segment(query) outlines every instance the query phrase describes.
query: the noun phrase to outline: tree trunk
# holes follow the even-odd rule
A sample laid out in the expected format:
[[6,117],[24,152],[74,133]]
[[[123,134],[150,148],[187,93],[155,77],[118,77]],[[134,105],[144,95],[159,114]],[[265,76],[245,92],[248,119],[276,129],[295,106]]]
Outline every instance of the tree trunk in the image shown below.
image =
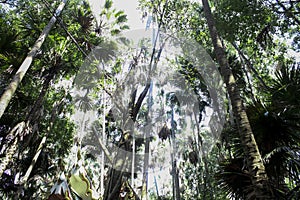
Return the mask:
[[[57,111],[61,109],[60,108],[62,105],[64,98],[63,96],[62,100],[55,105],[52,111],[50,120],[50,124],[47,128],[47,134],[44,136],[43,137],[38,147],[30,165],[25,174],[20,180],[19,184],[24,185],[26,184],[32,171],[43,148],[46,143],[46,139],[47,139],[49,133],[51,132],[56,115],[58,115]],[[44,90],[44,92],[41,92],[40,97],[43,99],[46,93],[47,89],[44,89],[49,87],[50,81],[44,81],[46,82],[46,86],[45,84],[44,87],[42,91]],[[48,79],[50,80],[54,77],[54,73],[50,74]],[[41,105],[42,101],[42,100],[39,100],[38,98],[37,102],[40,102]]]
[[[147,200],[148,198],[147,192],[148,190],[148,177],[149,159],[150,141],[150,135],[151,127],[147,128],[146,129],[145,141],[144,160],[143,172],[142,187],[142,191],[141,200]],[[147,108],[148,106],[148,111],[146,119],[147,124],[148,123],[152,116],[151,115],[151,103],[152,95],[153,81],[152,83],[151,81],[148,95]]]
[[[30,130],[30,127],[34,127],[30,124],[33,122],[36,124],[38,124],[41,113],[40,111],[43,103],[44,98],[49,88],[50,84],[51,81],[61,68],[61,66],[53,66],[50,70],[50,71],[43,83],[43,87],[38,97],[26,118],[25,121],[18,123],[6,137],[7,141],[10,138],[14,138],[14,142],[6,149],[8,149],[2,163],[1,162],[0,173],[0,178],[10,161],[12,161],[13,156],[15,153],[17,149],[17,143],[20,141],[19,136],[24,137],[24,136],[29,133],[25,133],[26,130]],[[25,142],[24,146],[27,146],[32,138],[34,137],[35,129],[33,129],[28,137]]]
[[[106,95],[104,90],[103,93],[103,108],[102,125],[102,138],[100,138],[98,136],[98,141],[102,143],[103,140],[104,145],[105,143],[106,145],[106,132],[105,134],[106,126]],[[101,168],[100,185],[100,193],[103,197],[104,191],[104,183],[105,165],[105,153],[103,149],[102,148],[101,157]],[[104,81],[103,85],[105,88],[105,79],[103,79]],[[102,139],[102,141],[100,140]],[[112,160],[111,161],[112,163]]]
[[41,34],[37,40],[36,41],[33,47],[23,62],[13,78],[12,82],[10,83],[2,95],[0,99],[0,118],[1,118],[11,99],[20,83],[28,70],[34,58],[41,47],[45,39],[48,35],[51,29],[55,23],[57,19],[56,17],[59,16],[63,9],[65,5],[67,0],[63,0],[59,6],[58,7],[55,13],[52,17],[47,25],[43,30]]
[[47,137],[45,136],[44,136],[41,141],[36,152],[36,153],[33,158],[31,163],[24,176],[21,178],[20,183],[21,185],[26,184],[31,173],[42,150],[46,142]]
[[177,160],[176,156],[177,152],[176,149],[177,147],[175,137],[175,130],[174,123],[175,125],[174,116],[174,106],[172,102],[171,109],[172,107],[171,116],[171,140],[172,151],[171,155],[172,169],[173,195],[173,199],[176,200],[180,200],[179,176],[179,172],[177,168]]
[[244,151],[247,161],[247,166],[251,177],[253,188],[249,188],[250,190],[247,195],[247,199],[265,199],[272,198],[270,191],[267,186],[268,179],[262,159],[259,151],[245,110],[243,106],[239,91],[235,81],[234,77],[230,68],[226,57],[224,48],[223,47],[215,25],[215,22],[212,15],[208,0],[202,0],[205,17],[208,25],[210,34],[216,55],[217,62],[219,63],[222,75],[226,85],[227,91],[229,95],[231,101],[233,112],[235,117],[239,132],[241,141],[243,145]]

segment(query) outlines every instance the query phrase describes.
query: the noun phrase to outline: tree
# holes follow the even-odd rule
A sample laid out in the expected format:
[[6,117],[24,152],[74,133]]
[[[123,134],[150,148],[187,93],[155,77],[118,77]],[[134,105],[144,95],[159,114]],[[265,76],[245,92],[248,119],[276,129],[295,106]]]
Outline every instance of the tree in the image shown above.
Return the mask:
[[[68,16],[56,17],[62,27],[54,26],[52,30],[37,53],[36,59],[32,64],[23,81],[9,105],[9,110],[1,117],[1,161],[15,161],[8,163],[6,170],[1,179],[1,196],[4,198],[13,197],[16,193],[12,194],[12,191],[17,189],[24,190],[24,198],[34,198],[39,195],[42,197],[50,186],[47,182],[57,175],[55,171],[57,166],[61,165],[62,158],[67,154],[72,143],[72,139],[74,131],[74,125],[70,121],[70,116],[72,109],[68,87],[58,83],[62,80],[67,81],[76,71],[78,65],[81,65],[83,57],[82,51],[89,51],[84,43],[77,42],[79,36],[83,35],[79,30],[81,23],[67,20],[75,20],[70,13],[74,12],[74,8],[82,9],[78,1],[70,1],[67,8],[63,11],[68,12]],[[32,36],[39,34],[46,24],[44,22],[53,11],[51,7],[56,7],[57,3],[49,1],[42,5],[40,1],[21,1],[16,3],[15,7],[5,11],[6,17],[9,16],[13,19],[12,27],[15,32],[16,36],[9,39],[14,39],[15,48],[7,49],[1,49],[1,53],[10,57],[21,55],[20,57],[26,57],[19,52],[26,52],[28,47],[34,43]],[[1,73],[1,82],[7,82],[17,65],[15,60],[1,58],[1,63],[5,64],[1,70],[4,71],[11,66],[11,70],[7,73]],[[47,141],[31,171],[27,170],[38,148],[38,144],[47,136]],[[27,171],[31,173],[24,187],[18,181]],[[91,39],[96,46],[102,38],[95,38],[95,33],[88,32]],[[13,128],[18,124],[23,125],[23,132],[20,128],[17,135],[12,133],[17,129]],[[60,104],[57,109],[52,106]],[[13,120],[9,117],[16,114]],[[3,127],[8,127],[4,131]],[[13,151],[5,151],[10,149]],[[5,159],[9,157],[13,159]]]
[[232,73],[226,57],[225,51],[215,25],[214,19],[211,13],[209,4],[207,0],[202,0],[205,15],[208,25],[211,37],[214,47],[216,55],[217,60],[220,66],[222,76],[223,76],[231,102],[233,111],[240,135],[241,141],[243,143],[245,154],[247,157],[247,165],[253,186],[253,188],[248,188],[254,191],[248,194],[246,198],[249,199],[261,199],[272,198],[269,186],[268,185],[268,177],[266,173],[264,164],[262,159],[256,142],[245,110],[236,84],[235,79]]
[[[271,89],[265,91],[269,96],[269,100],[265,102],[258,101],[253,104],[247,106],[246,110],[257,142],[261,150],[266,169],[271,185],[274,189],[274,194],[277,199],[290,199],[294,198],[298,195],[297,190],[299,183],[299,177],[295,177],[299,174],[299,167],[297,163],[299,159],[297,155],[299,143],[299,127],[296,122],[299,117],[299,113],[298,104],[295,100],[299,93],[291,93],[291,90],[296,91],[296,85],[299,69],[296,64],[291,64],[291,67],[285,66],[276,73],[276,77],[269,83]],[[237,136],[237,128],[229,125],[223,134],[223,144],[226,146],[224,151],[229,151],[230,146],[230,152],[228,152],[231,156],[224,159],[221,163],[221,169],[217,176],[223,188],[229,192],[233,197],[242,198],[248,193],[244,189],[251,185],[250,178],[245,171],[243,164],[242,144],[233,142]]]
[[[0,179],[0,199],[45,199],[66,198],[66,192],[69,199],[84,198],[99,198],[93,195],[100,192],[103,199],[135,198],[166,199],[202,199],[248,199],[255,198],[260,199],[262,195],[278,199],[297,199],[299,195],[299,80],[299,64],[286,54],[292,49],[296,50],[299,42],[299,3],[295,1],[266,1],[226,0],[210,1],[212,8],[211,12],[207,1],[202,5],[198,2],[187,0],[140,0],[144,19],[148,16],[147,27],[153,24],[159,25],[159,30],[168,33],[194,39],[193,44],[185,43],[183,55],[171,59],[162,52],[165,37],[159,37],[160,48],[146,48],[151,41],[140,40],[140,49],[129,47],[129,41],[123,38],[112,41],[108,39],[128,28],[126,14],[113,8],[113,0],[106,0],[98,18],[93,15],[86,0],[71,0],[47,36],[11,99],[0,120],[0,154],[1,164],[5,170]],[[45,26],[60,2],[51,0],[0,1],[0,93],[5,92],[5,87],[11,80]],[[215,101],[204,76],[216,77],[209,70],[204,74],[200,74],[196,67],[204,68],[207,63],[202,61],[202,55],[189,51],[194,44],[199,44],[218,62],[229,92],[228,103],[220,114],[228,120],[222,133],[220,140],[206,131],[204,122],[208,117]],[[153,82],[146,78],[158,62],[177,71],[182,77],[187,86],[196,95],[194,109],[185,109],[191,104],[180,99],[187,94],[167,92],[157,82],[170,71],[157,72],[161,77]],[[170,166],[166,167],[166,180],[160,174],[162,169],[153,164],[165,161],[156,151],[165,147],[170,151]],[[83,115],[83,122],[74,124],[74,110],[95,111],[95,121],[90,125]],[[171,77],[169,82],[182,92],[181,82]],[[190,63],[190,58],[196,56],[201,63]],[[76,86],[83,95],[72,95]],[[190,134],[188,138],[180,138],[185,132]],[[118,55],[124,45],[125,54]],[[285,44],[284,39],[290,39],[291,44]],[[159,122],[158,116],[163,116],[163,122]],[[151,181],[148,177],[154,177],[154,187]],[[177,97],[181,103],[174,103]],[[88,68],[78,68],[86,64]],[[83,84],[76,85],[76,80]],[[212,116],[217,115],[214,109]]]
[[[13,80],[5,91],[1,96],[0,101],[0,118],[1,118],[10,101],[16,90],[19,84],[22,80],[30,66],[33,60],[37,53],[40,49],[44,41],[48,35],[52,27],[55,23],[57,20],[57,18],[61,13],[66,3],[66,0],[64,0],[58,7],[55,13],[55,16],[52,17],[49,22],[47,26],[45,27],[40,36],[37,40],[32,49],[28,54],[28,55],[23,62],[13,79]],[[0,175],[4,172],[0,173]]]

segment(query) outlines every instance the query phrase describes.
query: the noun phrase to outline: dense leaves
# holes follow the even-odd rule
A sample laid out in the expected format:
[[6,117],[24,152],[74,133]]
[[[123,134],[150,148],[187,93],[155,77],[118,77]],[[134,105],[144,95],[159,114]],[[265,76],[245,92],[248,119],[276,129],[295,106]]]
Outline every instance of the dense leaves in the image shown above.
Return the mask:
[[[119,50],[118,42],[108,39],[128,29],[127,14],[114,8],[114,1],[108,0],[104,1],[99,14],[94,16],[87,0],[70,0],[42,46],[0,121],[0,160],[6,167],[0,181],[0,199],[64,199],[68,196],[73,199],[84,198],[87,192],[89,199],[116,199],[121,198],[138,199],[146,194],[152,199],[171,199],[179,196],[183,199],[246,199],[253,190],[252,176],[247,161],[248,156],[243,146],[230,103],[233,99],[227,99],[226,123],[218,142],[208,150],[205,145],[214,139],[208,133],[204,125],[209,115],[210,108],[214,102],[203,77],[192,64],[187,61],[191,54],[177,58],[172,67],[183,77],[197,98],[199,112],[184,113],[184,106],[173,93],[166,93],[160,88],[156,91],[151,91],[151,84],[142,79],[138,81],[144,86],[133,85],[127,95],[119,89],[131,81],[122,78],[140,71],[146,73],[147,67],[137,69],[138,63],[142,63],[146,66],[159,62],[160,49],[137,49],[138,54],[128,51],[126,56],[117,54]],[[300,43],[300,1],[265,0],[211,0],[210,4],[229,66],[233,73],[260,153],[266,170],[269,186],[277,199],[299,199],[300,175],[300,106],[300,67],[298,54]],[[1,0],[0,8],[0,94],[2,94],[43,29],[48,23],[60,1],[28,0]],[[215,61],[216,57],[202,7],[197,1],[179,0],[140,0],[140,9],[147,28],[154,26],[172,35],[179,34],[198,42]],[[149,139],[144,139],[147,135],[135,139],[124,127],[133,132],[139,130],[133,130],[126,121],[119,120],[121,115],[127,115],[142,128],[147,126],[151,106],[158,104],[160,110],[154,114],[166,116],[166,120],[149,133]],[[150,154],[156,149],[165,147],[182,149],[181,154],[174,156],[170,152],[166,152],[171,158],[170,167],[162,173],[162,167],[158,170],[144,162],[147,158],[138,153]],[[78,130],[79,125],[74,123],[74,110],[87,111],[96,110],[97,121],[92,125],[96,129]],[[113,154],[115,146],[134,154],[136,161],[134,168],[122,173],[109,166],[114,163],[130,166],[119,152]],[[183,142],[180,138],[180,131],[187,131],[185,118],[190,118],[194,129],[192,135]],[[151,181],[146,172],[153,171],[154,186],[150,187]],[[123,105],[117,109],[111,106],[111,98],[115,98],[118,106]],[[74,95],[74,88],[81,90],[83,94]],[[154,144],[155,148],[148,151],[146,145]],[[157,155],[151,155],[153,160],[160,159]],[[97,66],[103,68],[100,75]]]

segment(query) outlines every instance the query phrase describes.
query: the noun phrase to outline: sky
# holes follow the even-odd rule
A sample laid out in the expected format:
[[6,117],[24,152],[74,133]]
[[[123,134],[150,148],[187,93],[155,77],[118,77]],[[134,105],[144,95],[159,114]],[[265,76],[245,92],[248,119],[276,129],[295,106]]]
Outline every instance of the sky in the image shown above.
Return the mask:
[[[138,4],[138,0],[113,0],[113,5],[116,9],[125,11],[125,12],[127,15],[128,19],[128,23],[131,29],[131,30],[140,29],[145,29],[145,23],[142,23],[141,18],[141,16],[138,10],[137,11]],[[104,4],[105,0],[89,0],[90,3],[95,16],[97,16],[97,12],[98,14],[100,11],[101,6]],[[289,50],[288,55],[290,56],[294,56],[296,59],[296,61],[300,62],[300,55],[299,51],[298,53],[292,50]]]
[[[145,26],[142,22],[141,20],[141,16],[138,10],[137,11],[138,4],[138,0],[113,0],[113,7],[117,9],[118,10],[123,10],[127,14],[129,26],[130,26],[131,30],[137,29],[141,29],[145,28]],[[97,16],[100,11],[101,6],[104,4],[105,0],[89,0],[91,6],[95,16]]]

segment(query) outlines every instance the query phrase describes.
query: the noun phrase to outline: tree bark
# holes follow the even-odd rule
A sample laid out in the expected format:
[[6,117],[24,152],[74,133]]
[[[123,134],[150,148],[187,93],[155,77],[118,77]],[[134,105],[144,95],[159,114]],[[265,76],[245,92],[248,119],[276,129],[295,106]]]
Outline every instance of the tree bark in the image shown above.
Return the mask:
[[247,162],[247,166],[251,177],[253,188],[248,188],[251,190],[247,195],[247,199],[268,199],[272,198],[270,191],[267,186],[268,179],[262,159],[250,125],[249,120],[244,107],[240,96],[240,92],[236,84],[236,82],[227,60],[224,47],[222,45],[221,40],[218,34],[208,1],[209,0],[202,0],[203,7],[213,45],[215,50],[216,58],[221,70],[221,74],[225,82],[226,86],[231,102],[233,111],[238,128],[239,133],[241,141],[242,142]]
[[57,16],[59,16],[63,9],[65,5],[67,0],[63,0],[56,10],[56,11],[45,28],[43,30],[41,34],[30,51],[13,78],[12,82],[10,83],[2,95],[0,99],[0,119],[4,113],[4,112],[13,96],[17,88],[28,70],[33,60],[49,33],[55,23],[57,19]]

